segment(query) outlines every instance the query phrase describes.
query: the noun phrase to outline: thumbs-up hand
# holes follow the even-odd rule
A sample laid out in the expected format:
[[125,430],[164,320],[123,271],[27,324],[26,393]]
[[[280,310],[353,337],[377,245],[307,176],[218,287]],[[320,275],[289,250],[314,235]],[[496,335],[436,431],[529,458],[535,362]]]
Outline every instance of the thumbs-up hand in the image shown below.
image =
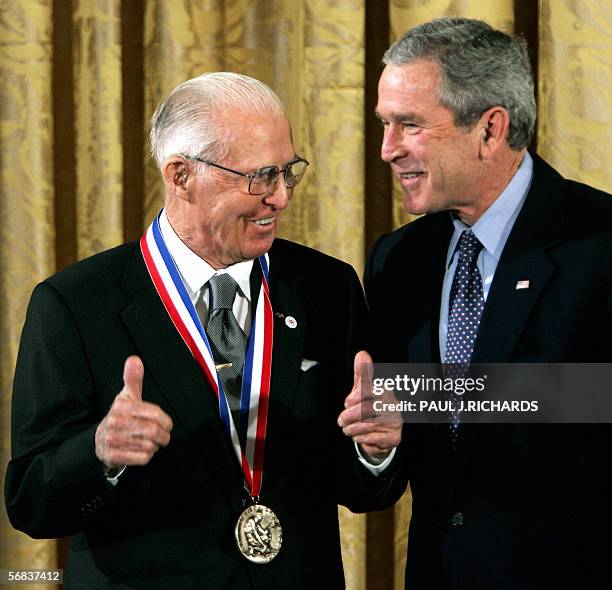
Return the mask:
[[160,446],[167,446],[170,440],[170,432],[173,426],[171,418],[157,405],[142,401],[142,387],[144,368],[141,359],[136,356],[131,356],[125,361],[123,377],[124,386],[115,399],[108,413],[98,426],[95,436],[95,450],[97,458],[108,468],[118,468],[130,465],[146,465]]
[[142,401],[142,385],[144,374],[144,367],[141,360],[138,356],[131,356],[126,359],[123,375],[124,387],[118,395],[122,396],[126,399],[130,399],[134,401]]
[[372,389],[373,368],[372,359],[366,351],[361,351],[356,354],[354,361],[354,380],[353,387],[345,401],[345,408],[339,416],[338,423],[345,435],[351,437],[355,443],[359,444],[361,451],[371,458],[378,461],[383,460],[401,441],[402,418],[400,412],[386,412],[377,414],[374,410],[374,400],[381,399],[385,402],[391,402],[396,399],[392,391],[387,391],[381,396],[374,396]]

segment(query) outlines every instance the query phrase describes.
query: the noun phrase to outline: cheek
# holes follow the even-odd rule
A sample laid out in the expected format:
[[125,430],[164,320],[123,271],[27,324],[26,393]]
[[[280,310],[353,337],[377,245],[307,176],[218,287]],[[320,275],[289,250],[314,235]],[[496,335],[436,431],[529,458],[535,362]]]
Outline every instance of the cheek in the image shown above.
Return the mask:
[[234,216],[222,206],[217,204],[204,211],[200,211],[200,221],[199,226],[202,233],[202,239],[208,242],[216,248],[224,248],[234,241],[236,232],[237,222]]
[[409,151],[417,164],[420,164],[431,172],[433,171],[436,173],[443,169],[448,158],[448,154],[446,153],[445,146],[434,138],[425,134],[420,134],[410,138],[409,145]]
[[461,147],[453,144],[430,146],[429,150],[430,158],[430,163],[432,167],[445,176],[453,177],[464,172],[468,162],[466,155],[465,146]]
[[214,202],[210,204],[207,214],[212,226],[226,227],[233,221],[235,224],[238,208],[238,204],[235,203],[229,195],[227,196],[221,194],[216,198]]

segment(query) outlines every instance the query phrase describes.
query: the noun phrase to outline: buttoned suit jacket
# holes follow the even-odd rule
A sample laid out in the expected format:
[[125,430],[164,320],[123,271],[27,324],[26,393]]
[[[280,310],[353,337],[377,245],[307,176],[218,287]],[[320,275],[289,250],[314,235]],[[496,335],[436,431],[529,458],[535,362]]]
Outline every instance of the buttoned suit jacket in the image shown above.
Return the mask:
[[[409,479],[413,497],[413,510],[409,533],[406,589],[503,589],[593,588],[601,575],[610,575],[609,547],[612,449],[610,424],[462,424],[456,451],[451,450],[448,424],[405,424],[395,484],[401,489]],[[472,359],[472,363],[608,363],[612,358],[612,200],[609,195],[562,177],[535,155],[533,183],[502,254],[485,305]],[[370,308],[375,360],[396,363],[440,363],[438,330],[442,287],[448,246],[454,228],[448,211],[427,215],[378,240],[369,258],[365,278],[366,294]],[[518,281],[529,281],[529,288],[515,289]]]
[[[37,286],[30,302],[21,342],[14,384],[11,461],[8,467],[5,490],[8,513],[14,526],[34,537],[73,536],[67,575],[67,588],[168,588],[295,588],[344,587],[338,528],[337,503],[358,511],[384,507],[384,478],[374,478],[358,464],[352,444],[335,424],[352,382],[352,358],[364,330],[365,301],[354,270],[344,262],[278,238],[270,251],[270,295],[275,317],[271,387],[261,502],[276,512],[284,531],[280,553],[269,565],[252,564],[238,553],[233,529],[245,505],[242,471],[219,418],[217,400],[200,369],[173,326],[147,272],[137,243],[127,244],[78,263]],[[128,467],[115,489],[104,477],[94,449],[94,432],[122,387],[123,363],[132,354],[140,355],[144,364],[143,400],[157,404],[174,420],[170,445],[159,450],[146,467]],[[314,367],[301,371],[302,358],[317,361]]]

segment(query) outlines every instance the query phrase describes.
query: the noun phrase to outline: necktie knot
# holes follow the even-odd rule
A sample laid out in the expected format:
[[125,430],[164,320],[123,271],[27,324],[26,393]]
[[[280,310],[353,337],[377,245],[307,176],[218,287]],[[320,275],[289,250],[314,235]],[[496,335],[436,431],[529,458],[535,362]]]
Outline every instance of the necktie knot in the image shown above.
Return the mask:
[[483,245],[475,235],[472,230],[464,230],[461,235],[458,248],[462,257],[464,257],[469,260],[476,259],[483,247]]
[[209,304],[210,314],[221,309],[232,309],[238,286],[235,280],[228,274],[223,274],[215,275],[209,280],[210,292],[210,299]]

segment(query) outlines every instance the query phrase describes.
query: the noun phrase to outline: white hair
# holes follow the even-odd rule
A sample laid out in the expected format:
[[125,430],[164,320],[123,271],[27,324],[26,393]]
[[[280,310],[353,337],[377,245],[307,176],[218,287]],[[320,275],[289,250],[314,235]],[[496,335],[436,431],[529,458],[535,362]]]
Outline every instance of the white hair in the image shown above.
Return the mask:
[[212,160],[221,159],[227,155],[228,148],[223,129],[218,126],[220,115],[231,109],[277,116],[285,116],[285,110],[278,96],[265,84],[251,77],[231,72],[207,73],[181,83],[157,107],[151,119],[150,139],[152,155],[160,169],[166,160],[173,154],[184,154]]

